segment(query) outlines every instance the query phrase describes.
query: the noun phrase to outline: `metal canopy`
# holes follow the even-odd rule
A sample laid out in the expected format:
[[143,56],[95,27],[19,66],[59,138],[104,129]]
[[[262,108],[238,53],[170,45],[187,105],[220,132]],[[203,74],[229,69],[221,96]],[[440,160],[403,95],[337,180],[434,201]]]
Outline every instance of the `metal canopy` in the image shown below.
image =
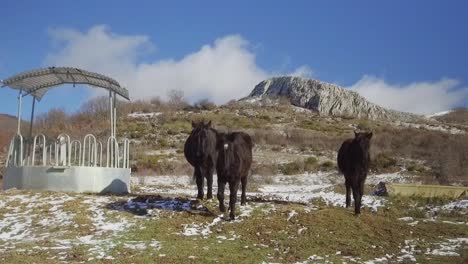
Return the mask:
[[113,79],[100,74],[87,71],[76,68],[66,67],[49,67],[20,73],[0,82],[3,83],[2,87],[6,86],[23,91],[27,94],[31,95],[40,101],[44,95],[50,88],[63,84],[83,84],[107,89],[129,100],[129,94],[127,89],[121,86],[118,82]]

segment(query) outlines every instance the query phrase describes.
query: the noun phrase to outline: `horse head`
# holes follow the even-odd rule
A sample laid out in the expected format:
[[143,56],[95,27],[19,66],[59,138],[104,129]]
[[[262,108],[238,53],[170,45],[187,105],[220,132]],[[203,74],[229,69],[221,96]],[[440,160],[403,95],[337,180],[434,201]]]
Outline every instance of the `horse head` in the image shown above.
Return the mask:
[[208,134],[211,129],[211,120],[206,123],[203,121],[197,123],[193,121],[192,122],[192,130],[191,135],[194,139],[198,147],[196,149],[196,155],[197,157],[201,157],[206,151],[206,142],[208,139]]
[[356,142],[363,150],[368,149],[369,149],[370,143],[370,141],[373,135],[373,132],[359,132],[355,131],[354,133],[355,135],[354,142]]

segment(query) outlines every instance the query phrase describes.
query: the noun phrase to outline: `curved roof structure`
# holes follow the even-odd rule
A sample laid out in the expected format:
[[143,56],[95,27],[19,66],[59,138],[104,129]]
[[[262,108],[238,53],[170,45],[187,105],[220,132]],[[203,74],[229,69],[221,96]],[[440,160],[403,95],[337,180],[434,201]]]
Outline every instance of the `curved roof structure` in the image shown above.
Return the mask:
[[50,68],[45,68],[28,71],[15,75],[5,80],[0,81],[3,84],[2,87],[8,86],[14,89],[22,90],[36,98],[37,100],[41,100],[45,93],[51,88],[63,84],[83,84],[110,90],[129,100],[129,94],[127,89],[121,86],[118,82],[113,79],[103,75],[75,68],[67,67],[48,67]]

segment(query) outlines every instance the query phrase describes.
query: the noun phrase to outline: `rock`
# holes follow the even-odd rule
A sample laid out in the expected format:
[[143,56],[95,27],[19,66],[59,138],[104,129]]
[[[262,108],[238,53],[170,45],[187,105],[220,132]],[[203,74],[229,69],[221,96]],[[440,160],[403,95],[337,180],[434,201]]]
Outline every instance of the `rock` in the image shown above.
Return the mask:
[[315,111],[324,116],[352,117],[357,118],[366,118],[376,120],[396,120],[413,121],[423,118],[414,114],[400,112],[393,110],[386,109],[368,101],[357,93],[343,88],[337,85],[319,81],[317,80],[298,77],[285,76],[283,77],[277,77],[265,80],[255,86],[249,96],[240,100],[244,102],[257,102],[267,98],[287,97],[292,105],[309,109]]

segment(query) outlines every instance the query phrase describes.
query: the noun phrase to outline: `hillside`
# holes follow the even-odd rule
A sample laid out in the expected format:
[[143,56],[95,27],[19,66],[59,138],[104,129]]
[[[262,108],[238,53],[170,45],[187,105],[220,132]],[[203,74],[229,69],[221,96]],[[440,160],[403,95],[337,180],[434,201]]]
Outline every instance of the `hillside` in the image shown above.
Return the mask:
[[16,117],[9,115],[4,114],[0,114],[0,150],[1,150],[7,145],[10,140],[12,135],[13,135],[17,128],[17,121]]
[[[4,165],[6,158],[6,154],[8,145],[17,128],[17,121],[16,117],[10,115],[4,114],[0,114],[0,179],[1,179],[3,175]],[[0,189],[1,187],[1,180],[0,182]]]
[[[259,105],[235,101],[219,108],[211,104],[177,107],[157,100],[120,103],[118,135],[128,137],[131,141],[132,182],[130,195],[121,196],[11,190],[0,193],[0,216],[4,215],[4,228],[0,228],[0,258],[8,263],[27,262],[54,263],[58,260],[69,262],[126,262],[145,263],[158,261],[166,263],[209,262],[223,262],[227,259],[240,259],[250,263],[344,263],[412,262],[431,263],[465,263],[468,257],[466,216],[468,212],[468,200],[395,196],[385,197],[371,195],[375,185],[382,181],[389,183],[422,183],[467,184],[468,161],[466,157],[468,130],[428,119],[417,122],[374,120],[346,117],[321,116],[316,112],[290,105],[283,100],[272,104]],[[226,131],[242,130],[250,134],[255,142],[252,173],[247,184],[247,205],[237,207],[236,221],[227,221],[219,210],[217,200],[195,200],[196,188],[192,176],[193,170],[183,157],[183,145],[191,130],[191,120],[212,120],[216,129]],[[366,183],[361,217],[354,217],[351,210],[345,208],[344,180],[336,168],[336,151],[344,139],[351,137],[355,129],[375,131],[371,146],[372,167]],[[90,131],[103,140],[108,134],[108,121],[104,112],[90,106],[81,111],[71,115],[55,109],[39,117],[34,131],[55,137],[62,131],[79,140]],[[212,188],[217,191],[216,180]]]
[[468,126],[468,108],[457,108],[453,110],[445,112],[444,114],[433,117],[435,119],[442,122],[447,123],[459,125]]
[[134,158],[135,166],[149,173],[169,174],[190,173],[191,168],[186,163],[182,153],[183,144],[191,129],[190,120],[211,120],[219,130],[243,130],[252,135],[256,145],[254,151],[254,173],[263,175],[288,174],[296,174],[308,171],[312,172],[320,170],[336,170],[336,152],[343,140],[353,136],[354,129],[373,130],[375,137],[372,143],[373,173],[392,172],[402,171],[428,183],[447,183],[466,182],[466,174],[468,170],[468,161],[465,157],[465,151],[468,147],[468,138],[467,131],[439,123],[418,123],[383,121],[354,118],[324,117],[316,113],[289,105],[256,106],[251,104],[237,103],[207,111],[190,111],[164,112],[148,117],[144,115],[127,117],[119,132],[131,138],[134,143],[135,154]]
[[[410,176],[420,183],[467,184],[468,160],[465,153],[468,148],[468,128],[461,125],[455,125],[432,119],[419,119],[415,121],[372,120],[363,118],[324,116],[315,111],[297,107],[284,100],[280,100],[270,104],[252,104],[243,100],[218,107],[214,105],[193,107],[176,108],[157,100],[120,103],[118,129],[118,134],[129,138],[132,143],[132,164],[135,175],[191,175],[192,169],[183,156],[183,145],[191,130],[191,120],[212,120],[217,129],[227,131],[243,130],[252,135],[255,143],[253,173],[267,177],[278,174],[293,175],[307,172],[332,171],[336,172],[336,152],[343,140],[353,136],[353,130],[373,130],[374,134],[371,151],[373,164],[371,173],[402,173]],[[34,128],[35,133],[43,133],[52,137],[64,132],[76,139],[82,139],[86,133],[93,133],[103,140],[108,136],[108,124],[107,115],[102,109],[91,105],[103,103],[98,101],[86,103],[86,110],[70,115],[55,109],[39,117]],[[10,139],[6,136],[5,143]]]
[[343,88],[337,85],[306,78],[287,76],[283,77],[275,77],[261,82],[254,88],[250,95],[242,100],[246,102],[257,102],[262,99],[271,98],[286,97],[292,105],[309,109],[318,112],[320,115],[361,118],[366,118],[376,120],[389,120],[412,121],[423,118],[413,114],[400,112],[383,108],[368,101],[357,93]]

